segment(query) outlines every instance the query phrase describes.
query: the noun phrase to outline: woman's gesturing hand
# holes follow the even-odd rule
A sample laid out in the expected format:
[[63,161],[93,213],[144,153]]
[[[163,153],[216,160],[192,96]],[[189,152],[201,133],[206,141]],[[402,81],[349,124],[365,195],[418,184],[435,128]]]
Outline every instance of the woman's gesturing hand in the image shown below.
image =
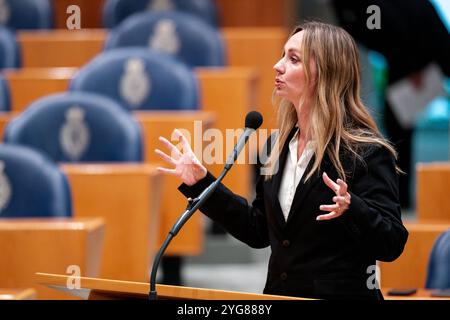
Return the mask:
[[154,151],[166,162],[176,167],[171,169],[163,167],[158,167],[157,170],[164,173],[176,176],[187,185],[192,186],[207,175],[207,170],[201,163],[195,155],[190,146],[185,136],[177,129],[174,130],[175,137],[180,139],[182,144],[182,151],[181,151],[169,141],[163,137],[159,137],[159,140],[164,144],[171,154],[170,156],[158,149]]
[[351,201],[351,197],[347,190],[347,184],[339,178],[336,182],[329,178],[327,174],[324,172],[322,177],[325,184],[333,190],[337,195],[332,199],[335,204],[327,205],[321,205],[319,210],[326,211],[331,211],[330,213],[322,215],[317,216],[316,220],[329,220],[340,216],[349,208]]

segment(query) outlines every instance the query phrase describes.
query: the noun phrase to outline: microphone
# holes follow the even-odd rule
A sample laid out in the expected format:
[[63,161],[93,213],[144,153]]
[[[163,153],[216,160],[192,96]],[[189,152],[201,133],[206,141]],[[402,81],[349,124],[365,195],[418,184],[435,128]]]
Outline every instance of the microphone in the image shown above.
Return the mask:
[[254,111],[250,111],[246,116],[245,121],[245,128],[244,132],[241,136],[234,148],[233,152],[229,156],[226,162],[225,169],[229,170],[236,160],[238,156],[244,147],[250,136],[254,131],[260,127],[263,121],[262,115],[258,112]]
[[171,240],[175,237],[183,226],[195,212],[212,194],[218,186],[232,166],[248,140],[251,134],[260,127],[263,121],[263,117],[259,112],[251,111],[246,115],[245,122],[245,128],[244,132],[239,139],[232,152],[229,156],[223,170],[217,179],[206,188],[196,199],[188,198],[188,204],[186,209],[173,226],[155,257],[153,262],[150,279],[150,283],[149,300],[157,300],[156,283],[156,274],[161,259]]

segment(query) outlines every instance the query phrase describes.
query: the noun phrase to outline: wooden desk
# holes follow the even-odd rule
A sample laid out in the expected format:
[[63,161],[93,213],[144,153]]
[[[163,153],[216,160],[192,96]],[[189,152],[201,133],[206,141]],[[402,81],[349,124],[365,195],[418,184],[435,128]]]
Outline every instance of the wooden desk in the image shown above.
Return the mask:
[[436,162],[434,163],[420,163],[416,165],[417,179],[417,186],[416,190],[417,194],[417,216],[418,220],[431,220],[429,219],[444,220],[450,222],[450,200],[449,196],[450,184],[450,162]]
[[34,273],[40,270],[48,270],[55,273],[66,274],[69,266],[79,266],[81,275],[94,277],[99,275],[100,267],[100,260],[103,242],[104,222],[101,218],[87,218],[81,219],[73,218],[48,218],[44,219],[0,219],[0,250],[1,254],[0,273],[0,288],[35,288],[38,299],[67,299],[71,297],[63,293],[54,291],[43,286],[36,285],[34,281]]
[[426,222],[410,222],[404,224],[409,232],[409,237],[402,255],[396,261],[387,263],[380,261],[381,281],[381,286],[387,288],[423,288],[425,285],[429,258],[433,244],[439,235],[450,228],[450,223]]
[[151,261],[155,252],[159,246],[159,232],[160,207],[162,192],[162,176],[157,172],[155,167],[147,164],[65,164],[60,167],[68,177],[72,193],[74,213],[74,217],[87,217],[98,216],[103,218],[106,224],[100,276],[127,280],[146,281]]
[[[292,0],[246,0],[244,1],[216,0],[217,4],[220,25],[225,26],[282,26],[290,24],[292,15],[298,8],[295,6],[296,2]],[[66,12],[68,6],[73,5],[79,6],[82,13],[81,20],[81,28],[99,28],[103,26],[102,19],[102,11],[105,0],[52,0],[55,19],[55,26],[58,28],[66,29],[66,21],[69,15]]]
[[[282,296],[238,292],[197,288],[166,285],[160,285],[156,284],[156,289],[158,293],[158,297],[163,300],[170,299],[197,300],[307,300],[301,298]],[[81,287],[85,293],[87,291],[86,299],[99,300],[124,299],[148,299],[148,295],[150,287],[148,283],[133,282],[127,281],[120,281],[108,279],[98,279],[85,277],[81,277],[80,280]],[[67,276],[58,274],[36,273],[35,278],[36,282],[44,285],[51,286],[56,289],[67,291],[65,284],[67,281]],[[77,295],[76,289],[72,293]]]
[[296,5],[298,2],[291,0],[248,0],[242,1],[216,0],[221,25],[229,27],[242,27],[246,26],[251,27],[261,27],[276,26],[281,27],[295,23],[296,16],[295,15],[298,9]]
[[32,288],[27,288],[29,289],[0,289],[0,300],[35,300],[37,297],[36,290]]
[[107,29],[92,29],[70,30],[59,29],[61,30],[20,31],[18,31],[16,36],[21,48],[22,67],[26,68],[39,67],[37,68],[48,67],[79,67],[85,64],[102,51],[107,33]]
[[10,69],[2,72],[8,83],[10,91],[11,111],[15,113],[19,113],[23,111],[34,101],[45,96],[53,94],[65,92],[68,88],[70,80],[78,69],[76,68],[26,68],[14,70]]

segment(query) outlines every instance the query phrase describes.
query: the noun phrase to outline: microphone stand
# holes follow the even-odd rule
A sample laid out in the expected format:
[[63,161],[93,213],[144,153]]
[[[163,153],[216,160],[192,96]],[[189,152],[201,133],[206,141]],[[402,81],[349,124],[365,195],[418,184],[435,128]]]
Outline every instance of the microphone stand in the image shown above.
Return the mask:
[[239,154],[245,145],[249,137],[262,123],[262,118],[260,114],[253,111],[246,115],[246,121],[245,130],[231,154],[229,156],[223,170],[218,178],[212,183],[197,197],[195,199],[189,198],[187,207],[183,214],[179,218],[173,226],[154,259],[150,279],[150,283],[149,300],[157,300],[156,283],[156,276],[159,263],[164,253],[171,241],[178,233],[183,226],[195,212],[211,195],[221,182],[236,160]]
[[161,259],[164,253],[171,241],[178,233],[183,226],[188,220],[195,212],[212,194],[219,184],[223,179],[231,167],[232,162],[230,166],[229,162],[218,178],[205,189],[199,196],[194,199],[188,197],[188,204],[186,209],[180,217],[175,223],[166,238],[154,259],[151,274],[150,281],[150,285],[149,300],[157,300],[156,283],[156,276],[158,267]]

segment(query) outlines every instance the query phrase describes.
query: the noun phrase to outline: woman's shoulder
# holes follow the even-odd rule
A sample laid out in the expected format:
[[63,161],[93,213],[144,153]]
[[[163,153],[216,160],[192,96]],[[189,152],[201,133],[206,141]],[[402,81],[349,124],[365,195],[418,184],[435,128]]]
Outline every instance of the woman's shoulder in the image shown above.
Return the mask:
[[390,158],[395,159],[395,157],[393,153],[393,149],[389,149],[387,145],[384,145],[380,143],[360,143],[357,147],[357,152],[360,157],[366,160],[368,160],[375,157],[386,157]]
[[353,166],[353,170],[358,170],[356,169],[361,168],[365,171],[367,171],[369,166],[378,165],[382,163],[388,164],[390,167],[395,168],[396,166],[396,160],[394,152],[394,149],[390,149],[387,145],[384,145],[380,143],[360,143],[354,147],[354,153],[347,150],[344,157],[347,163],[351,163]]

